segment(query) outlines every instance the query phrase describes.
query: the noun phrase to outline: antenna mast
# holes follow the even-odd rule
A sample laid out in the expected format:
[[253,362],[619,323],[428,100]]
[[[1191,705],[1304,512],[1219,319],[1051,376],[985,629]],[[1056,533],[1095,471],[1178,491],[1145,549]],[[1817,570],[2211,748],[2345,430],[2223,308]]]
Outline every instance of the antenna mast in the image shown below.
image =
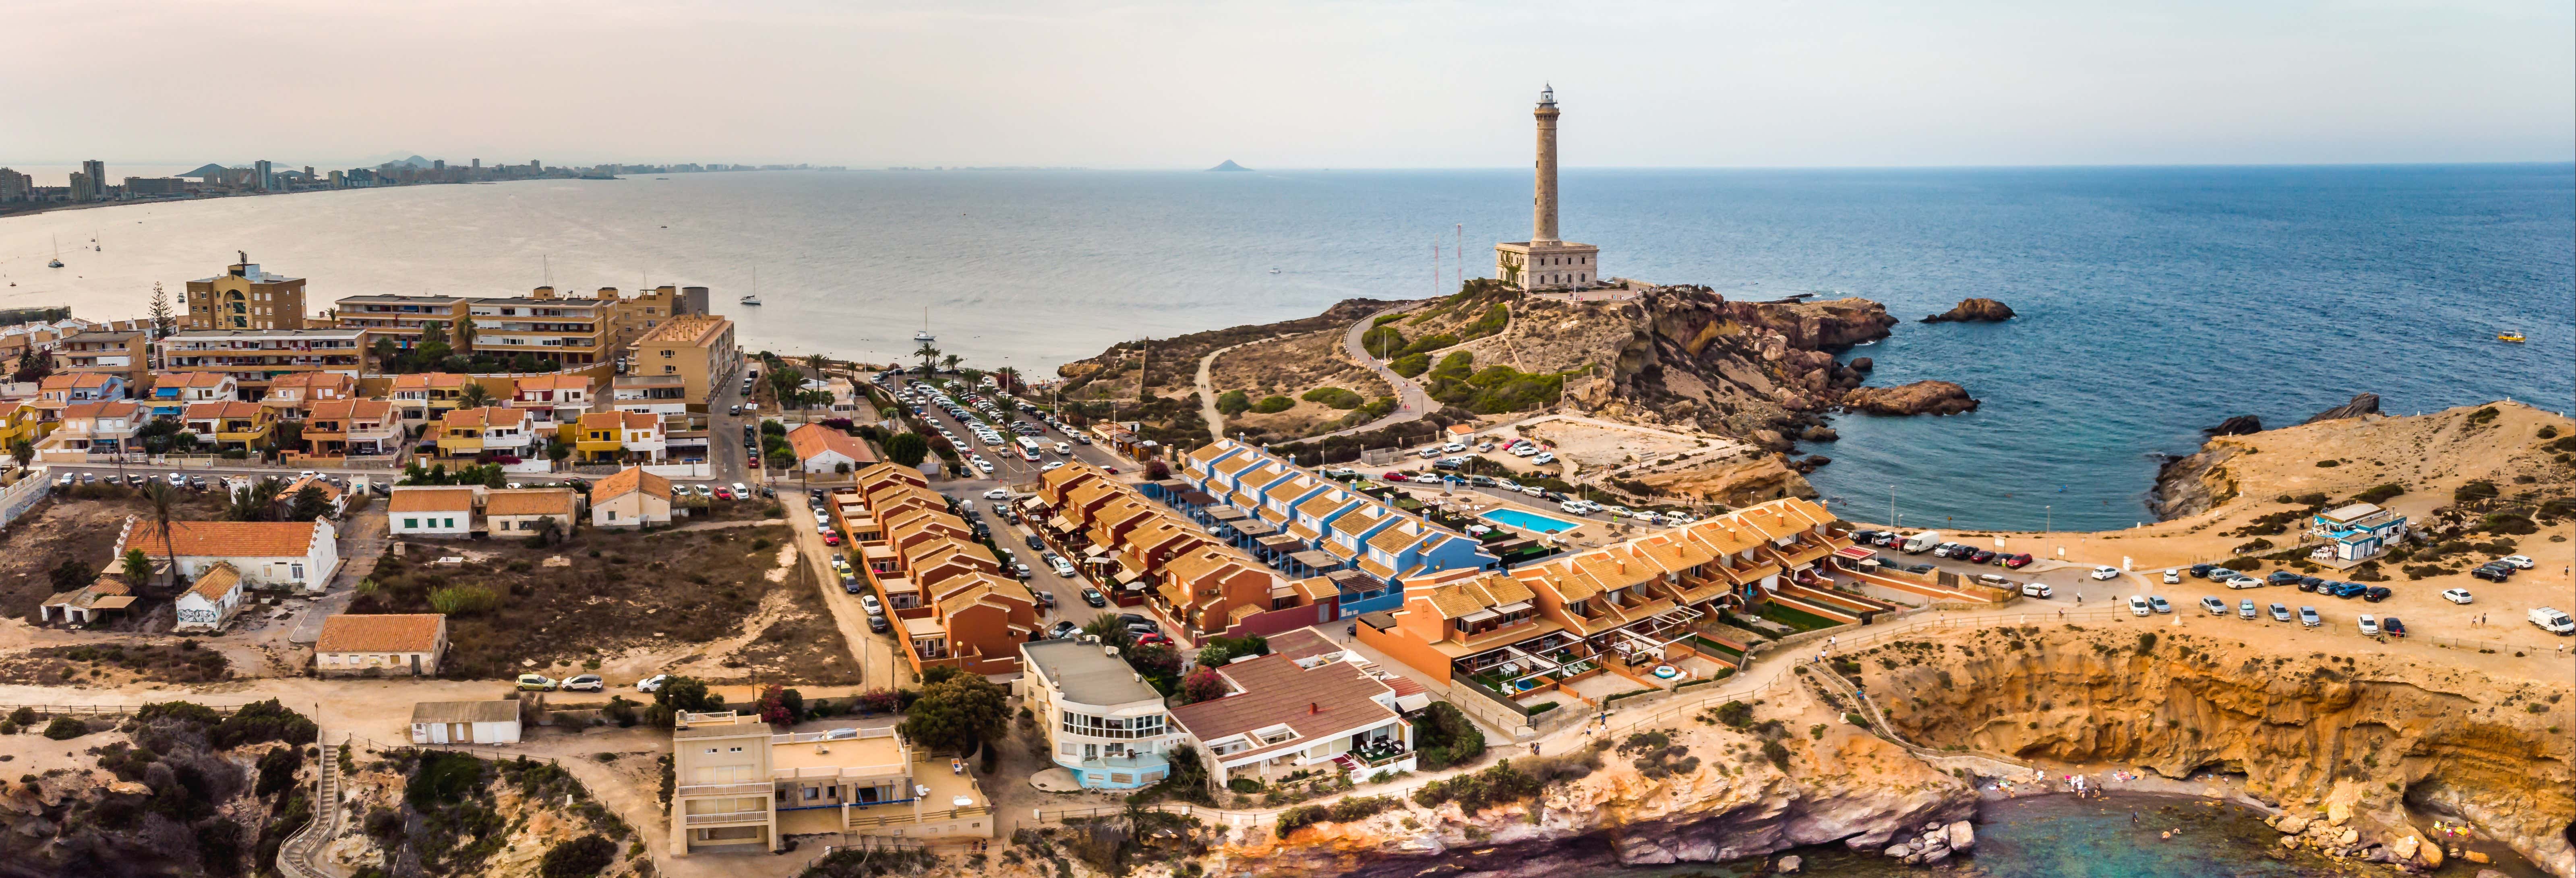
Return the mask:
[[1458,223],[1456,227],[1457,238],[1456,243],[1457,283],[1463,290],[1463,223]]

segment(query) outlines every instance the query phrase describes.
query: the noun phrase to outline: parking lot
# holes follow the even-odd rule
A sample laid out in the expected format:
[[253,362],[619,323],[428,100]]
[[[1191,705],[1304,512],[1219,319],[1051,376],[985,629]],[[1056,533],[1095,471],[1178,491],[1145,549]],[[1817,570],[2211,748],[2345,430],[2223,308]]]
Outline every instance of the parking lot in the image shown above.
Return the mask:
[[[1032,483],[1048,464],[1078,460],[1122,472],[1132,471],[1137,465],[1102,447],[1089,443],[1085,437],[1051,424],[1014,407],[1005,407],[999,397],[979,389],[974,393],[993,403],[994,413],[981,412],[961,394],[951,392],[938,384],[906,375],[888,382],[897,391],[919,386],[925,391],[936,390],[970,412],[981,422],[994,428],[1002,443],[987,443],[974,432],[973,425],[939,406],[936,396],[902,403],[917,416],[935,428],[947,429],[952,442],[974,471],[970,478],[987,479],[1002,484]],[[1031,436],[1040,446],[1034,461],[1023,458],[1015,441],[1021,434],[1012,432],[1011,424],[1026,424],[1037,429]],[[980,456],[993,467],[989,472],[970,463],[974,456]],[[967,385],[962,379],[944,378],[955,381],[962,387]],[[1067,447],[1067,451],[1056,451],[1059,442]]]

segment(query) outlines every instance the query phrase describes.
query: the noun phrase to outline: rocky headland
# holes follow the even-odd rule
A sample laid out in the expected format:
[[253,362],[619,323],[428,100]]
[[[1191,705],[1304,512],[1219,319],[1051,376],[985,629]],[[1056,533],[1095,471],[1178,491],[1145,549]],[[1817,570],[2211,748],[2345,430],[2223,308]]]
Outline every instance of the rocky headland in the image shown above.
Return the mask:
[[2569,449],[2556,445],[2561,434],[2573,432],[2564,417],[2512,402],[2460,407],[2408,418],[2380,415],[2376,395],[2362,394],[2353,401],[2291,427],[2263,431],[2253,416],[2239,416],[2206,431],[2213,434],[2196,453],[2168,460],[2159,470],[2149,506],[2164,520],[2200,516],[2226,507],[2314,493],[2348,496],[2387,484],[2402,488],[2410,513],[2430,513],[2434,507],[2427,498],[2450,498],[2459,487],[2478,480],[2502,495],[2529,495],[2529,506],[2576,490],[2576,474],[2564,459]]

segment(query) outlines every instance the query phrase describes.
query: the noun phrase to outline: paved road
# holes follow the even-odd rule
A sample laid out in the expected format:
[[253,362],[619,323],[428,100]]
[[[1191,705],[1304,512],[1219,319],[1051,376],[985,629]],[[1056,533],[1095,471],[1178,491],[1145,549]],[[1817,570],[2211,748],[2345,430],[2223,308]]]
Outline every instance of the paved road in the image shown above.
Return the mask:
[[1377,317],[1408,310],[1437,300],[1392,306],[1354,322],[1346,332],[1343,344],[1346,351],[1354,360],[1368,366],[1396,392],[1399,405],[1397,410],[1387,416],[1363,425],[1311,438],[1328,438],[1365,432],[1393,424],[1418,420],[1428,412],[1438,408],[1418,384],[1391,371],[1383,361],[1371,355],[1361,344],[1361,338],[1372,328]]
[[824,545],[811,506],[801,497],[781,498],[790,528],[795,532],[799,553],[812,561],[810,577],[821,594],[862,673],[865,687],[891,689],[910,684],[915,678],[907,664],[893,651],[899,647],[892,631],[882,635],[868,630],[868,617],[856,594],[849,593],[828,561],[842,550]]
[[338,523],[338,552],[344,563],[327,586],[326,594],[312,601],[295,621],[288,637],[290,644],[307,645],[317,642],[325,619],[343,611],[355,597],[355,584],[372,574],[377,561],[388,550],[388,520],[379,508],[371,508]]

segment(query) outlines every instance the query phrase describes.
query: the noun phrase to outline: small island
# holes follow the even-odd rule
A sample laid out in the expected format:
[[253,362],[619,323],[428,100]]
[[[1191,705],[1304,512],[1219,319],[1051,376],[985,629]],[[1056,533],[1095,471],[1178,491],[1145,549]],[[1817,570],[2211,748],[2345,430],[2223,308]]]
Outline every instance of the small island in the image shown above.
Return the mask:
[[1207,170],[1213,172],[1247,172],[1251,169],[1241,166],[1229,158],[1218,165]]

